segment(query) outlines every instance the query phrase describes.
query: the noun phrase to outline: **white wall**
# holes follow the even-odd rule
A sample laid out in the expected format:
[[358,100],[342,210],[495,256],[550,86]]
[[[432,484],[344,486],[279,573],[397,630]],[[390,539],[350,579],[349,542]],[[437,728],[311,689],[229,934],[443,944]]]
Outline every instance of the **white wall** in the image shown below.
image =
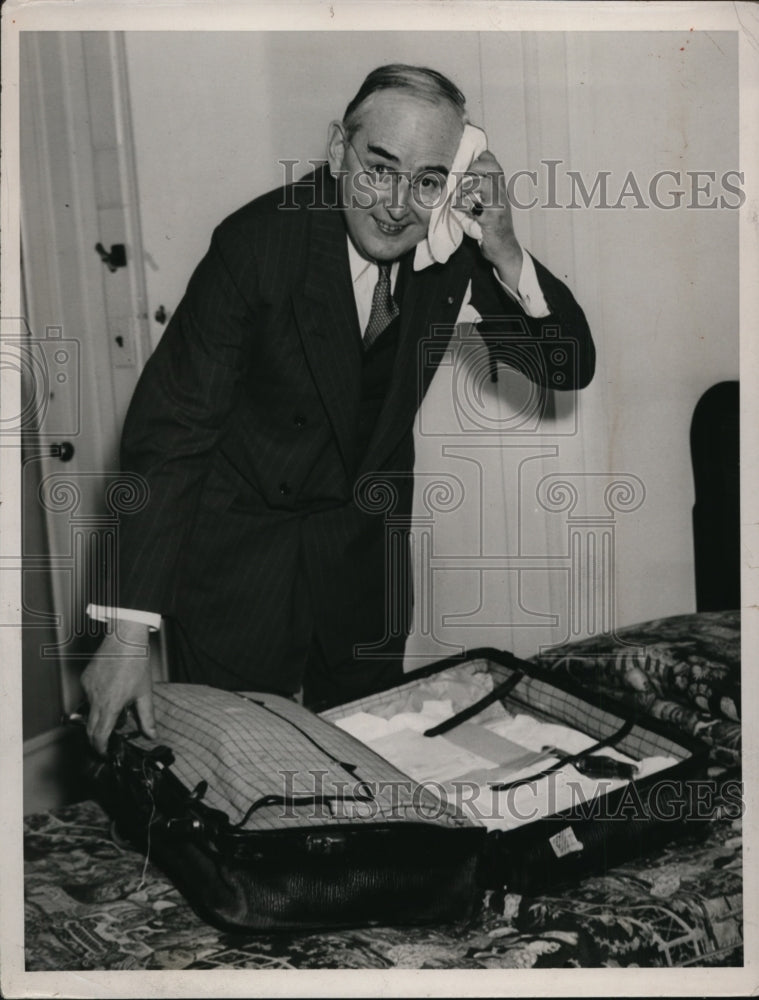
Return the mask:
[[[692,410],[703,391],[716,381],[738,377],[738,212],[691,208],[668,211],[654,208],[645,210],[578,212],[575,217],[576,246],[588,256],[575,286],[591,306],[602,349],[599,377],[584,401],[588,416],[606,429],[605,451],[596,456],[607,468],[633,471],[644,481],[646,502],[636,513],[619,519],[619,543],[625,561],[618,576],[620,616],[625,622],[694,609],[692,541],[689,513],[693,498],[688,436]],[[576,170],[607,169],[622,180],[629,169],[646,179],[663,169],[723,172],[739,168],[737,121],[737,36],[726,33],[666,33],[643,36],[633,48],[619,35],[599,34],[571,47],[571,55],[593,97],[578,107],[588,124],[568,151]]]
[[[615,612],[618,625],[695,608],[690,513],[692,494],[688,433],[693,406],[708,384],[738,375],[737,211],[685,208],[536,209],[516,212],[517,231],[530,249],[572,287],[588,316],[600,352],[597,379],[578,399],[557,399],[557,415],[530,434],[513,433],[508,420],[526,390],[519,380],[502,379],[498,387],[482,384],[481,423],[464,437],[456,431],[454,369],[439,372],[421,415],[418,463],[419,474],[454,477],[465,487],[459,510],[434,514],[433,565],[417,583],[417,594],[431,579],[435,638],[419,627],[409,642],[410,656],[425,659],[446,651],[437,640],[468,645],[496,644],[525,653],[570,634],[566,513],[546,514],[534,494],[541,476],[562,472],[583,485],[576,514],[597,515],[599,474],[626,474],[642,481],[646,499],[635,512],[615,514]],[[159,303],[172,311],[218,220],[244,202],[282,181],[278,159],[321,157],[327,122],[340,114],[369,68],[394,59],[430,65],[449,73],[468,96],[472,120],[483,124],[506,171],[537,169],[540,195],[546,196],[544,159],[560,159],[558,201],[568,202],[566,170],[579,170],[590,187],[597,170],[608,170],[612,202],[632,169],[644,189],[657,170],[737,170],[737,38],[728,33],[494,33],[238,34],[132,33],[125,36],[152,334],[155,341],[163,329],[151,319]],[[423,433],[425,427],[449,429],[449,435]],[[482,433],[501,422],[504,434]],[[480,557],[462,569],[461,556]],[[573,633],[590,630],[584,618]],[[416,514],[427,514],[420,497]]]
[[[147,277],[152,316],[159,303],[172,311],[181,297],[192,269],[206,250],[213,229],[224,216],[260,194],[284,182],[285,174],[279,160],[296,159],[302,162],[298,177],[310,170],[309,159],[324,159],[328,122],[340,116],[370,67],[392,61],[414,61],[446,66],[472,98],[475,115],[479,109],[478,37],[441,33],[421,39],[412,33],[269,33],[135,32],[125,35]],[[159,337],[162,329],[154,324],[154,337]]]

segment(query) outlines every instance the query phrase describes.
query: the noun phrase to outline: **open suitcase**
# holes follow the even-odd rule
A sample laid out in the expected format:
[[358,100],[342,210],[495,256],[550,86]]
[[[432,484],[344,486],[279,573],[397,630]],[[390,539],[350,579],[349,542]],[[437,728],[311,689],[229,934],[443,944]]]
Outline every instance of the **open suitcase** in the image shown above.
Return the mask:
[[[673,837],[693,812],[695,779],[705,771],[706,745],[557,681],[532,664],[495,650],[478,650],[467,658],[440,662],[407,674],[403,685],[316,715],[289,699],[269,694],[224,692],[198,685],[157,684],[154,695],[160,740],[153,742],[134,732],[114,732],[100,778],[119,833],[136,842],[166,872],[200,916],[221,928],[260,931],[461,920],[470,917],[488,887],[531,893],[613,865]],[[517,720],[576,728],[587,734],[582,752],[529,750],[515,762],[517,780],[498,781],[497,769],[472,769],[461,779],[429,780],[412,777],[342,727],[368,719],[380,728],[443,705],[448,717],[423,730],[390,730],[379,742],[397,755],[405,739],[414,753],[458,740],[462,767],[477,761],[478,739],[491,746],[494,731]],[[619,756],[660,764],[649,776],[633,777]],[[596,769],[594,791],[567,778],[576,768]]]

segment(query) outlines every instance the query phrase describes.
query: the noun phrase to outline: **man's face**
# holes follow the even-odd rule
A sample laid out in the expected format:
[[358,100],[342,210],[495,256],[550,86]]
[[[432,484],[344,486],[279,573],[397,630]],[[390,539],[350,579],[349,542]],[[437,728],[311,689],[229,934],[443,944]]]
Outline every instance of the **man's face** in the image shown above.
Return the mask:
[[[342,187],[344,210],[348,233],[358,252],[367,259],[386,261],[394,260],[413,248],[426,237],[431,209],[423,205],[408,183],[418,177],[420,184],[429,185],[427,178],[444,175],[450,170],[463,130],[461,119],[454,108],[444,101],[434,104],[415,97],[404,91],[387,89],[372,94],[358,110],[359,124],[349,143],[339,122],[330,126],[328,153],[332,173],[344,172]],[[373,187],[368,183],[366,170],[379,177],[393,175],[392,182]]]

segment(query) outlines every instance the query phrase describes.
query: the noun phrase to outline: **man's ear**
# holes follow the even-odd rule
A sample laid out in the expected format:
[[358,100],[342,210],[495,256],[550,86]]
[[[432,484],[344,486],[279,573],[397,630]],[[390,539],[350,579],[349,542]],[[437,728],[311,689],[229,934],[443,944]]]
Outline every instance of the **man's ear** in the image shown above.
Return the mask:
[[330,123],[328,130],[327,155],[331,174],[335,176],[343,169],[343,165],[347,150],[347,142],[344,127],[340,121],[336,120]]

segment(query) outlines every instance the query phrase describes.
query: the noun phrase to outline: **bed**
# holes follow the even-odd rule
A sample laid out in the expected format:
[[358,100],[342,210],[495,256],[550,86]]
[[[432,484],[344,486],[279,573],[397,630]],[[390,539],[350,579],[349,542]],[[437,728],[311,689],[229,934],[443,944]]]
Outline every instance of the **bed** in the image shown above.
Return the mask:
[[[718,565],[726,546],[699,553],[698,525],[710,521],[703,508],[718,501],[724,511],[725,492],[702,497],[696,479],[696,565],[712,577],[710,586],[697,587],[704,610],[635,625],[613,634],[551,648],[534,659],[556,675],[704,741],[709,747],[708,774],[717,790],[707,814],[662,848],[547,894],[519,895],[505,887],[484,893],[475,916],[466,924],[423,927],[369,927],[328,932],[257,935],[218,931],[198,918],[160,870],[135,851],[112,837],[109,818],[95,801],[83,801],[25,819],[26,911],[26,971],[66,970],[335,969],[462,969],[735,966],[743,964],[740,763],[740,614],[735,608],[734,568]],[[720,407],[737,407],[737,383],[713,395]],[[715,588],[713,575],[721,573],[726,586]],[[703,425],[713,429],[714,417],[708,413]],[[724,448],[714,450],[724,465]]]
[[708,814],[664,848],[545,895],[521,896],[504,889],[484,893],[477,916],[466,925],[414,928],[375,927],[326,933],[249,935],[220,932],[199,920],[164,875],[140,854],[112,838],[109,819],[98,804],[89,800],[26,819],[26,970],[272,968],[480,968],[666,966],[734,966],[742,964],[742,911],[740,761],[740,615],[733,610],[664,619],[620,631],[613,640],[589,640],[553,650],[540,659],[553,671],[582,682],[703,739],[710,747],[709,771],[719,791]]

